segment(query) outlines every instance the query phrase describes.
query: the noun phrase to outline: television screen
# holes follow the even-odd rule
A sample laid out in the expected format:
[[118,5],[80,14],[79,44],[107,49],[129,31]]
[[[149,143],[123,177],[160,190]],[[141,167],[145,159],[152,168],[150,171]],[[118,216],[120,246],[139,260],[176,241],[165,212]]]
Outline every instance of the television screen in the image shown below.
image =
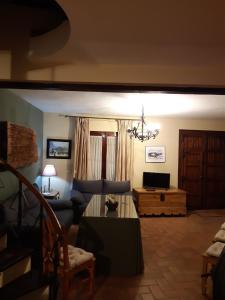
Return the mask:
[[170,186],[170,174],[168,173],[161,173],[147,172],[143,172],[143,187],[147,189],[150,188],[154,189],[155,188],[161,188],[168,189]]

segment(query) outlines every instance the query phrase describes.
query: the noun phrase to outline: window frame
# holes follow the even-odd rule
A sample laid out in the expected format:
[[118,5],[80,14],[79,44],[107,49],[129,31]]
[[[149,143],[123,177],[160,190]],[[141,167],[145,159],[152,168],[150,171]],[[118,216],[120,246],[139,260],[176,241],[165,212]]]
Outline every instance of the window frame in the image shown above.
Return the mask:
[[100,131],[90,131],[90,136],[101,136],[102,138],[102,166],[101,175],[101,179],[106,179],[106,165],[107,147],[107,137],[112,136],[119,138],[118,137],[118,132]]

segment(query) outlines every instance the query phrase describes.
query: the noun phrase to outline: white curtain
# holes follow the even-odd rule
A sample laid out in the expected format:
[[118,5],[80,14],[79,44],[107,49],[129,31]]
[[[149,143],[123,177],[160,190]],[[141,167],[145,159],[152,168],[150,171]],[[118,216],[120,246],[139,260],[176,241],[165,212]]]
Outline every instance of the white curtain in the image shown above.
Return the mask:
[[117,138],[114,136],[108,136],[107,139],[107,146],[106,163],[106,179],[109,180],[115,180],[115,172],[116,154],[116,146]]
[[88,163],[89,143],[89,120],[90,119],[77,117],[76,119],[75,117],[75,124],[74,145],[74,177],[78,179],[87,179],[88,175]]
[[100,136],[90,136],[90,143],[89,162],[89,174],[88,179],[92,180],[96,180],[101,179],[102,165],[102,137]]
[[130,137],[127,131],[128,129],[132,127],[132,121],[128,120],[118,120],[118,138],[117,145],[116,166],[116,179],[117,181],[130,180],[132,186],[133,172],[133,141]]

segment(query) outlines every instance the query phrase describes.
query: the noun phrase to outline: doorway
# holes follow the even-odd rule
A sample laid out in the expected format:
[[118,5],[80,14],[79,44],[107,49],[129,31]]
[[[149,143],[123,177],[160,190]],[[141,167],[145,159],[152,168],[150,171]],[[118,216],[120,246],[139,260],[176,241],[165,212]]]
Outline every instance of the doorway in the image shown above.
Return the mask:
[[187,209],[214,209],[225,208],[225,132],[215,131],[187,130],[179,130],[179,157],[178,180],[178,186],[187,192]]

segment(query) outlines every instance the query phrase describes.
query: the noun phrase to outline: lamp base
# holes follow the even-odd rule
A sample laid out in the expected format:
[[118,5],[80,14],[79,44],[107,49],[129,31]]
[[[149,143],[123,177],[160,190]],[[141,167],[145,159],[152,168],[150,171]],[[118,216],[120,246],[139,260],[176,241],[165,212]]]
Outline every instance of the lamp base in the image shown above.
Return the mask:
[[51,191],[50,186],[50,178],[49,176],[48,187],[48,193],[52,192]]

